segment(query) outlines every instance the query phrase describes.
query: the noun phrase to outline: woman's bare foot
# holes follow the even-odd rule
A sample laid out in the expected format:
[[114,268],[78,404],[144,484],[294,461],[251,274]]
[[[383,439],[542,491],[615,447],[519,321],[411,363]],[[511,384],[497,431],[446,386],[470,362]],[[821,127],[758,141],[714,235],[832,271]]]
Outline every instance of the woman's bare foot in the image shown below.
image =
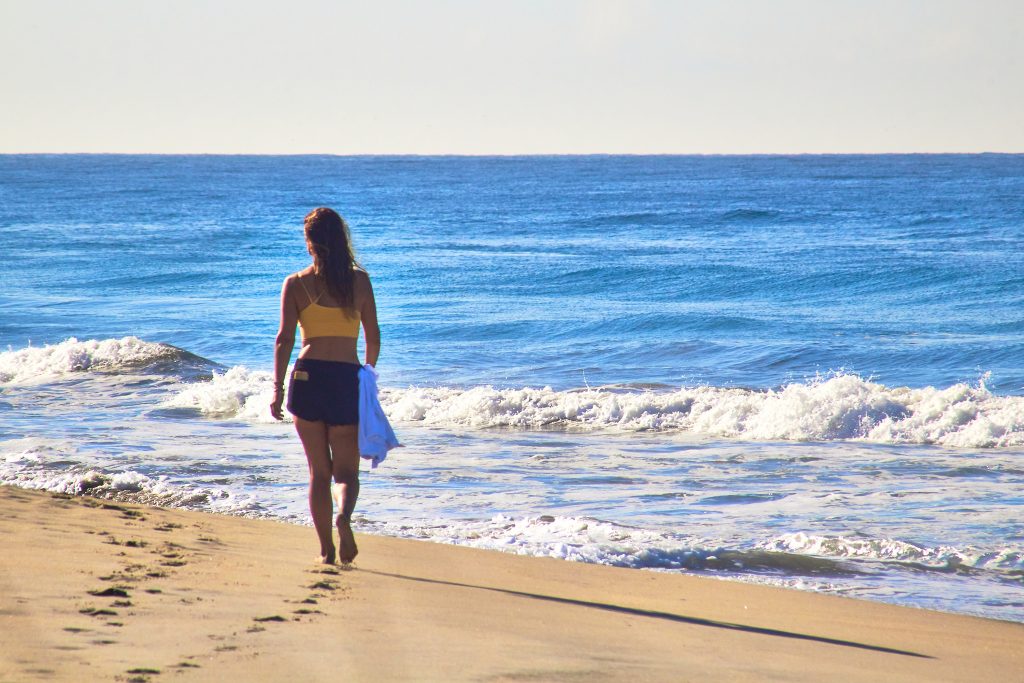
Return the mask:
[[349,521],[339,514],[336,518],[336,526],[338,530],[340,543],[340,550],[339,559],[343,564],[347,564],[353,561],[358,553],[358,549],[356,543]]
[[327,552],[322,552],[317,561],[323,564],[331,565],[335,564],[336,554],[335,550],[332,546]]

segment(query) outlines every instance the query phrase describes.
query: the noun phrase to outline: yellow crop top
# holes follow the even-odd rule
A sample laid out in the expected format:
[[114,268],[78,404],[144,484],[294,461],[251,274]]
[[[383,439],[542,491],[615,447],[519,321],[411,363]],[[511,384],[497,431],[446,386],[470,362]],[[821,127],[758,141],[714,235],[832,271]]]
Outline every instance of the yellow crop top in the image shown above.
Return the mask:
[[311,297],[304,283],[299,278],[299,282],[311,303],[300,311],[298,315],[298,322],[303,342],[309,339],[320,337],[346,337],[357,338],[359,334],[360,322],[359,312],[353,309],[324,306],[317,303],[322,291],[315,298]]

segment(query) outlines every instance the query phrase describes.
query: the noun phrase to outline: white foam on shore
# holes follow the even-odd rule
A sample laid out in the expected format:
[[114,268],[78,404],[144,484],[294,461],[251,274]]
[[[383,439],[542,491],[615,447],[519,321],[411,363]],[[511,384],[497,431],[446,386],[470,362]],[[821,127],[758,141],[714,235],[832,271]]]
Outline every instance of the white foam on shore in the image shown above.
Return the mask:
[[673,562],[667,558],[668,566],[682,567],[687,556],[695,554],[691,547],[681,548],[678,540],[673,541],[656,532],[632,528],[588,518],[555,516],[543,516],[516,518],[499,515],[487,520],[462,520],[440,519],[433,521],[397,523],[376,522],[368,525],[368,531],[386,535],[510,552],[517,554],[555,558],[573,561],[640,567],[648,551],[658,552],[658,548],[673,546],[679,551],[677,561]]
[[1006,547],[996,551],[982,551],[971,548],[964,549],[951,546],[930,547],[896,539],[882,538],[878,539],[842,536],[822,536],[800,532],[783,535],[757,546],[762,549],[773,552],[787,552],[834,558],[851,558],[901,562],[914,564],[934,569],[949,570],[964,567],[979,569],[1012,570],[1024,570],[1024,547]]
[[49,379],[65,375],[95,371],[109,372],[136,367],[161,360],[172,360],[182,357],[186,352],[169,345],[144,341],[132,336],[124,338],[80,341],[72,337],[57,344],[0,352],[0,383],[19,383]]
[[948,546],[930,547],[890,538],[858,538],[817,536],[801,532],[786,534],[744,548],[732,547],[724,541],[657,532],[583,517],[539,516],[516,518],[500,515],[485,520],[442,520],[402,523],[362,522],[358,528],[375,533],[543,557],[632,568],[746,571],[762,571],[817,575],[840,574],[856,571],[848,560],[892,562],[939,570],[963,568],[1003,572],[1024,570],[1024,548],[1005,548],[995,551]]
[[[898,444],[932,444],[950,447],[982,448],[1024,446],[1024,397],[992,395],[981,382],[977,385],[958,384],[945,389],[889,387],[847,373],[764,391],[704,386],[668,391],[623,391],[618,389],[554,390],[550,388],[497,389],[492,387],[381,389],[381,402],[390,420],[440,427],[545,429],[682,432],[714,437],[775,441],[821,441],[850,440]],[[204,415],[270,422],[267,406],[273,397],[271,374],[237,367],[208,381],[187,385],[164,405],[194,408]]]
[[226,489],[173,485],[164,478],[154,478],[133,470],[111,471],[89,466],[79,461],[75,454],[63,448],[39,443],[17,451],[3,453],[0,459],[0,484],[73,495],[88,495],[94,497],[153,505],[188,508],[242,514],[247,507]]

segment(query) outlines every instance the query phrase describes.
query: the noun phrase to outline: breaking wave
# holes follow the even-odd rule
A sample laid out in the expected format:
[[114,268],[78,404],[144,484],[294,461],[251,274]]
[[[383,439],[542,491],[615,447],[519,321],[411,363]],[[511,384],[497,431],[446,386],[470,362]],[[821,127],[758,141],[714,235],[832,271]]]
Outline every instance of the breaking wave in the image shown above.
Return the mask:
[[0,352],[0,383],[12,384],[46,380],[79,373],[96,372],[110,373],[143,371],[166,374],[184,371],[207,370],[215,364],[187,351],[167,344],[149,342],[131,336],[118,339],[90,340],[80,341],[74,337],[56,344]]
[[[465,389],[442,387],[381,388],[381,401],[391,421],[443,427],[683,432],[713,437],[779,441],[825,441],[848,440],[900,444],[931,444],[949,447],[982,448],[1024,446],[1024,397],[993,395],[980,381],[977,385],[959,384],[946,388],[886,387],[848,373],[785,386],[775,391],[701,386],[662,391],[603,388],[559,391],[548,388],[500,389],[488,386]],[[272,397],[272,379],[269,373],[236,367],[208,381],[187,385],[164,405],[194,409],[205,415],[270,421],[266,408]]]
[[[430,427],[545,429],[574,431],[677,432],[711,437],[773,441],[860,441],[895,444],[924,444],[970,448],[1017,447],[1024,445],[1024,397],[994,395],[981,380],[976,384],[961,383],[945,388],[888,387],[851,374],[835,374],[768,390],[707,386],[675,388],[609,387],[563,390],[549,388],[441,387],[386,388],[381,388],[381,401],[392,422],[415,423]],[[73,338],[53,345],[0,352],[0,384],[38,383],[86,373],[121,374],[156,373],[179,381],[157,410],[192,411],[203,416],[270,423],[268,407],[274,394],[271,373],[238,366],[227,369],[175,346],[128,338],[79,341]]]
[[162,408],[195,410],[202,415],[225,418],[239,418],[256,422],[274,422],[269,412],[269,406],[273,399],[273,378],[270,372],[250,370],[242,366],[235,366],[223,373],[214,372],[210,380],[187,385],[162,404]]
[[980,383],[974,386],[961,383],[945,389],[889,387],[847,374],[787,385],[779,390],[756,390],[704,386],[664,392],[623,392],[611,390],[554,391],[548,388],[505,390],[483,387],[466,390],[439,388],[413,388],[388,394],[388,414],[395,420],[418,421],[433,425],[460,425],[478,427],[541,427],[557,425],[585,429],[612,428],[630,431],[681,431],[704,435],[742,439],[811,441],[858,440],[886,443],[933,444],[954,447],[988,447],[1024,445],[1024,397],[995,396]]

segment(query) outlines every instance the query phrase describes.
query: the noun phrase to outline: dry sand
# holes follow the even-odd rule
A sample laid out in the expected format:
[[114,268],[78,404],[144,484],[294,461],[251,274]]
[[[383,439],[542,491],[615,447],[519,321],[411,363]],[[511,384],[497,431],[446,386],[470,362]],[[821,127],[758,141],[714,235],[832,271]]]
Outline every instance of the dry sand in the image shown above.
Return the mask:
[[361,552],[351,570],[313,564],[316,542],[312,528],[56,495],[0,486],[0,681],[52,680],[191,681],[618,681],[1024,681],[1024,625],[739,583],[526,557],[398,539],[358,535]]

